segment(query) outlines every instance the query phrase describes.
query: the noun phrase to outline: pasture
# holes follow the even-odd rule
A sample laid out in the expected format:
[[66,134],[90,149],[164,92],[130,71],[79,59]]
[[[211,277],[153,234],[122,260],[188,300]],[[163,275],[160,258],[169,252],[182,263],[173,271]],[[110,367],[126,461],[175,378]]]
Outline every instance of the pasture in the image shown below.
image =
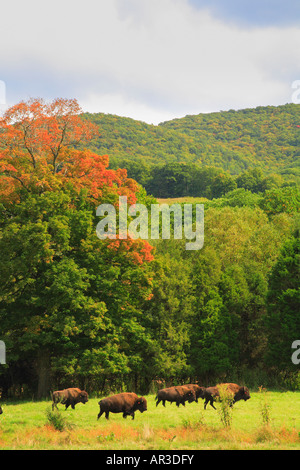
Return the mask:
[[48,419],[51,414],[51,401],[2,402],[3,413],[0,417],[0,450],[152,450],[257,450],[293,450],[300,449],[300,392],[286,392],[270,391],[263,394],[258,391],[251,391],[251,399],[246,402],[242,401],[236,403],[232,410],[232,418],[230,426],[224,426],[220,418],[220,403],[216,403],[217,411],[209,406],[204,411],[202,399],[197,403],[186,403],[185,407],[167,403],[165,408],[160,404],[156,408],[154,395],[147,395],[148,410],[142,414],[137,410],[134,421],[128,416],[125,420],[121,414],[111,414],[108,422],[103,415],[97,422],[97,415],[99,411],[98,398],[90,398],[87,404],[77,404],[75,410],[59,405],[58,416],[65,422],[61,431]]

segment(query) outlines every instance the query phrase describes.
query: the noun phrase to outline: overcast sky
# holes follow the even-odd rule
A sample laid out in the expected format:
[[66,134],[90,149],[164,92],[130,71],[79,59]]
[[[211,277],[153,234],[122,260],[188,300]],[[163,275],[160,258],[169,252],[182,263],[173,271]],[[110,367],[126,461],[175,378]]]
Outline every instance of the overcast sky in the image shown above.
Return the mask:
[[[91,0],[53,0],[49,2],[38,0],[12,0],[0,4],[0,97],[1,109],[31,97],[54,98],[76,98],[84,111],[118,114],[156,124],[160,122],[189,114],[268,105],[278,105],[292,102],[292,83],[300,79],[300,0]],[[4,104],[3,95],[4,85],[6,91]]]

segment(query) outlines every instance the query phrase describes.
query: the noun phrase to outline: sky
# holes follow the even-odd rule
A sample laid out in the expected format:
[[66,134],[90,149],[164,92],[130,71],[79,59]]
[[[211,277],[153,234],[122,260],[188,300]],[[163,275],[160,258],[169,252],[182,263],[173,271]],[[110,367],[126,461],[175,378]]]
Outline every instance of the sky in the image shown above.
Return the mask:
[[79,0],[53,0],[49,2],[34,0],[12,0],[2,3],[0,10],[0,112],[19,101],[38,97],[50,100],[57,98],[76,98],[84,111],[117,114],[153,124],[188,115],[232,109],[252,108],[257,106],[278,105],[295,102],[295,86],[300,86],[300,0]]

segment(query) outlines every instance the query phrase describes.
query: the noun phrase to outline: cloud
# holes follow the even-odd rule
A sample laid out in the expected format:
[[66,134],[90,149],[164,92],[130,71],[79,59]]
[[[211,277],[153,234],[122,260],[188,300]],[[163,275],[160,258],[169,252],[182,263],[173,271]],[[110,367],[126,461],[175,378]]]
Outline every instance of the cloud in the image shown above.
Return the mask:
[[299,0],[285,0],[283,3],[282,0],[253,0],[249,1],[233,0],[188,0],[191,5],[199,9],[209,8],[209,9],[215,17],[220,18],[227,22],[249,27],[276,26],[292,25],[296,26],[299,24],[300,8]]
[[299,28],[295,26],[271,26],[249,27],[229,22],[220,15],[214,16],[208,8],[197,7],[187,0],[87,0],[83,2],[76,0],[54,0],[46,6],[37,0],[8,2],[3,6],[6,20],[1,24],[0,43],[7,45],[0,50],[0,61],[4,72],[0,79],[5,81],[8,100],[14,102],[30,96],[42,96],[49,100],[58,96],[76,98],[85,110],[123,115],[154,123],[185,115],[231,108],[235,109],[270,104],[282,104],[291,101],[293,81],[300,78],[299,54],[300,39]]

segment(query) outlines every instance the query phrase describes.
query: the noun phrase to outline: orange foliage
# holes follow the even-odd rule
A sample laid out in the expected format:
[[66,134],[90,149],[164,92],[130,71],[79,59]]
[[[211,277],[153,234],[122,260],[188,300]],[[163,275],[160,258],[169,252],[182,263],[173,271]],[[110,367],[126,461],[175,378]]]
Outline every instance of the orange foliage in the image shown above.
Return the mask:
[[145,240],[139,239],[133,239],[128,236],[128,239],[120,239],[118,238],[114,240],[109,240],[109,245],[111,249],[119,253],[124,252],[122,253],[127,253],[128,257],[136,264],[142,264],[145,262],[151,262],[154,258],[152,253],[155,248]]
[[[13,203],[19,201],[21,197],[20,189],[30,192],[41,193],[45,191],[58,190],[71,183],[73,188],[78,191],[85,190],[88,198],[98,205],[109,196],[114,196],[109,200],[117,202],[118,196],[126,196],[129,204],[136,204],[136,193],[139,187],[134,180],[127,178],[127,171],[123,169],[114,170],[108,169],[109,159],[107,155],[101,156],[88,150],[75,150],[74,145],[91,139],[97,131],[97,127],[91,123],[83,121],[80,117],[81,109],[75,99],[57,99],[50,103],[46,103],[39,99],[30,99],[27,103],[23,101],[9,108],[0,119],[0,200]],[[126,250],[136,264],[152,260],[151,252],[152,248],[148,243],[141,240],[123,240],[122,245],[122,250]],[[110,242],[111,248],[116,249],[114,242]]]
[[85,188],[89,191],[87,196],[99,200],[110,187],[116,194],[127,196],[130,203],[136,202],[135,193],[137,189],[137,183],[127,178],[127,170],[108,170],[109,156],[100,156],[88,150],[74,150],[74,145],[91,139],[97,131],[96,126],[91,123],[83,121],[79,115],[81,109],[75,99],[57,99],[49,103],[39,99],[32,99],[26,102],[22,101],[8,109],[0,120],[0,171],[1,177],[0,196],[8,197],[14,199],[16,190],[22,187],[29,191],[36,190],[42,191],[56,189],[70,180],[76,189]]

